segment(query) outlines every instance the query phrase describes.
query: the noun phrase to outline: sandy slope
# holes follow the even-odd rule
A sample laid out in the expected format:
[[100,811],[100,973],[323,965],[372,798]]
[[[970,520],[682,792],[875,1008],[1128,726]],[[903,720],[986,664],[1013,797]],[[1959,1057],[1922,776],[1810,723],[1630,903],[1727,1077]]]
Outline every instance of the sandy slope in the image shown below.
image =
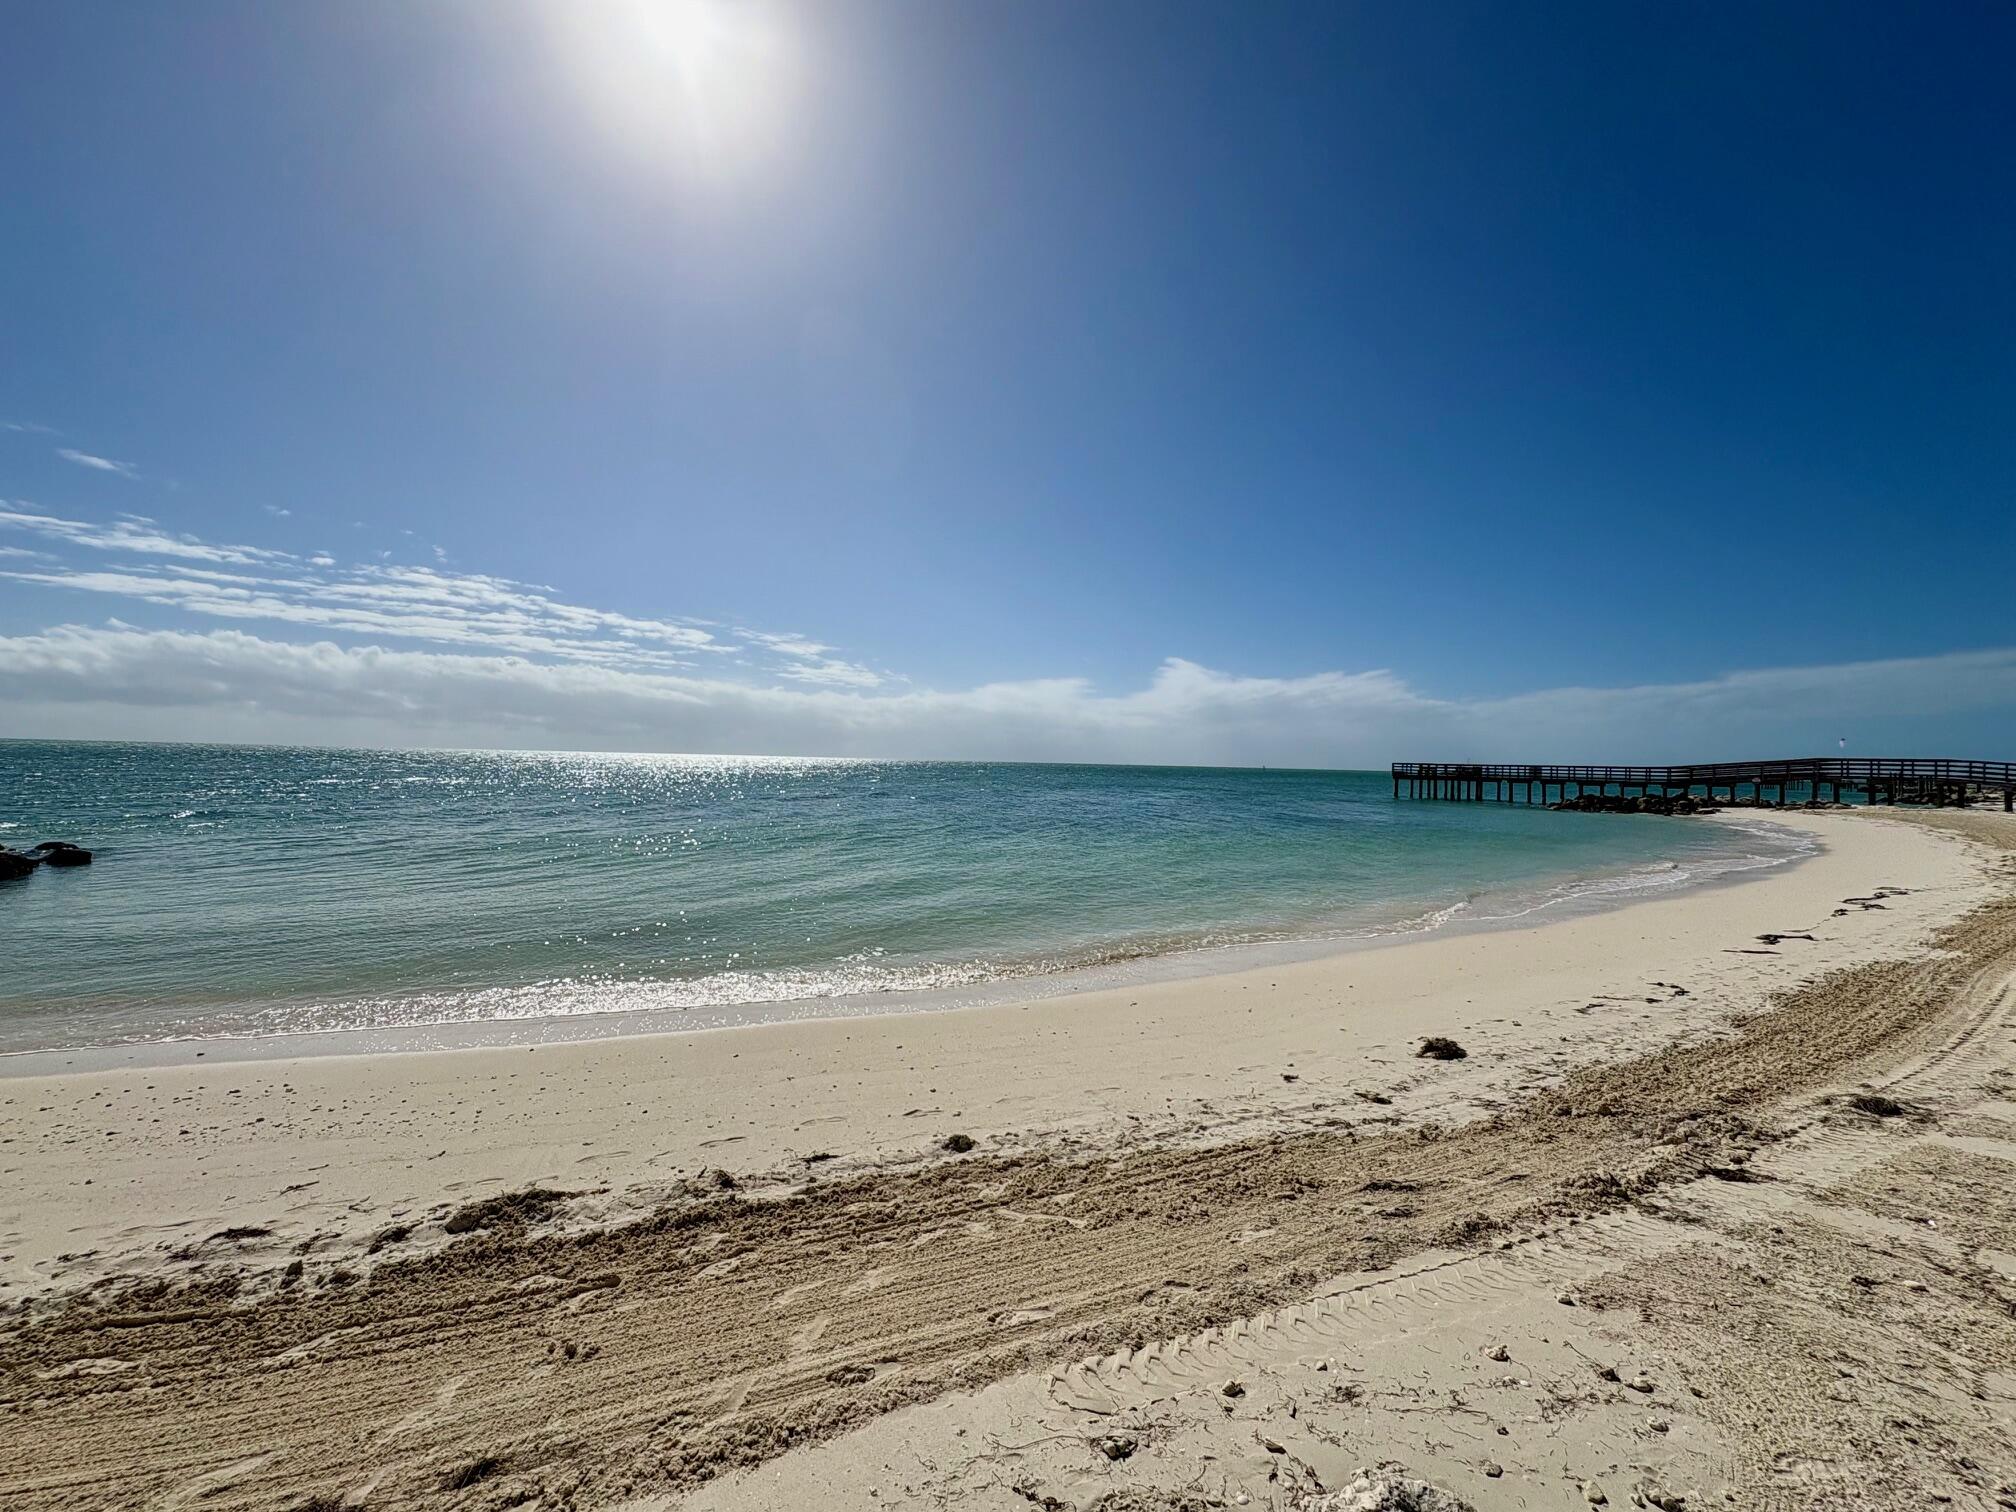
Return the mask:
[[[1263,973],[1020,1008],[538,1050],[126,1073],[0,1083],[15,1287],[35,1291],[0,1334],[0,1499],[35,1506],[598,1505],[695,1486],[711,1505],[937,1504],[1065,1504],[1160,1487],[1177,1470],[1199,1497],[1281,1496],[1387,1444],[1457,1469],[1448,1429],[1490,1409],[1452,1404],[1397,1296],[1483,1286],[1479,1323],[1535,1353],[1441,1362],[1534,1381],[1569,1367],[1564,1343],[1618,1315],[1554,1302],[1554,1283],[1624,1291],[1652,1256],[1682,1257],[1708,1298],[1719,1284],[1686,1242],[1755,1218],[1739,1205],[1793,1184],[1719,1179],[1799,1152],[1845,1114],[1817,1095],[1962,1035],[1947,1067],[1978,1058],[2016,947],[2007,877],[1929,829],[1858,816],[1818,816],[1830,853],[1788,875],[1534,930],[1429,941]],[[1645,1395],[1590,1374],[1555,1417],[1587,1424],[1496,1435],[1500,1477],[1467,1459],[1479,1505],[1537,1505],[1585,1468],[1620,1463]],[[1756,1476],[1742,1434],[1689,1396],[1666,1411],[1671,1474]],[[615,1189],[522,1211],[448,1245],[442,1220],[466,1197],[532,1180]],[[932,1398],[922,1407],[711,1486],[722,1471]],[[1407,1047],[1425,1032],[1457,1033],[1474,1053],[1454,1066],[1413,1061]],[[1339,1442],[1328,1457],[1282,1438],[1288,1408]],[[1090,1442],[1116,1422],[1148,1449],[1110,1460]],[[925,1158],[955,1126],[982,1140],[974,1156]],[[724,1192],[702,1166],[774,1171]],[[1411,1371],[1434,1401],[1376,1400]],[[1027,1421],[1055,1450],[999,1453]],[[1331,1349],[1393,1364],[1346,1379]],[[1389,1322],[1382,1344],[1364,1333],[1352,1297]],[[1874,1167],[1820,1164],[1819,1191]],[[1221,1369],[1253,1375],[1244,1396],[1220,1396]],[[1736,1315],[1708,1302],[1690,1317],[1698,1330]],[[1704,1346],[1674,1333],[1662,1367]],[[1967,1335],[1989,1357],[2002,1347],[1986,1325]],[[775,1171],[782,1154],[841,1157]],[[1964,912],[1932,953],[1924,936]]]

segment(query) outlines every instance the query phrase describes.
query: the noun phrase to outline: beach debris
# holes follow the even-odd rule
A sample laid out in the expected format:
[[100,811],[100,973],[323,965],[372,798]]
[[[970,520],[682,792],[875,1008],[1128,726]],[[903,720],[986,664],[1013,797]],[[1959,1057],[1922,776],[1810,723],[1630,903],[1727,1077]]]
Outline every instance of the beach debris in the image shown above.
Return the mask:
[[1592,1505],[1602,1505],[1608,1502],[1607,1495],[1599,1483],[1592,1480],[1584,1483],[1582,1490],[1585,1501]]
[[1443,1489],[1392,1470],[1360,1468],[1349,1485],[1340,1491],[1317,1497],[1301,1504],[1303,1512],[1475,1512],[1473,1505]]
[[974,1149],[977,1143],[972,1136],[962,1132],[952,1134],[940,1145],[943,1150],[953,1153],[967,1153]]
[[1138,1447],[1138,1440],[1131,1436],[1123,1434],[1110,1434],[1094,1441],[1094,1447],[1109,1461],[1117,1462],[1132,1456]]
[[1904,1105],[1894,1099],[1879,1093],[1859,1093],[1849,1098],[1849,1106],[1859,1111],[1881,1118],[1889,1118],[1901,1116],[1907,1111]]
[[1381,1092],[1366,1090],[1358,1090],[1354,1094],[1358,1099],[1378,1105],[1390,1105],[1392,1101],[1391,1097]]
[[858,1363],[849,1363],[837,1366],[827,1373],[825,1379],[832,1384],[843,1386],[851,1386],[863,1384],[872,1379],[876,1373],[872,1366]]
[[508,1467],[508,1460],[503,1456],[495,1454],[483,1454],[463,1463],[443,1476],[442,1487],[447,1490],[467,1489],[495,1475]]
[[1687,1499],[1683,1496],[1648,1483],[1640,1486],[1637,1491],[1637,1498],[1648,1506],[1663,1512],[1686,1512]]
[[1495,1362],[1508,1362],[1510,1357],[1508,1348],[1501,1343],[1492,1346],[1486,1353],[1486,1357]]
[[1427,1058],[1446,1061],[1467,1058],[1468,1052],[1454,1039],[1444,1036],[1430,1036],[1425,1038],[1416,1052],[1417,1058]]
[[1243,1397],[1246,1393],[1246,1389],[1242,1382],[1236,1379],[1229,1379],[1222,1384],[1219,1389],[1222,1396],[1233,1399]]
[[227,1242],[236,1243],[259,1238],[269,1237],[273,1231],[268,1227],[253,1225],[240,1225],[226,1228],[210,1236],[209,1242]]

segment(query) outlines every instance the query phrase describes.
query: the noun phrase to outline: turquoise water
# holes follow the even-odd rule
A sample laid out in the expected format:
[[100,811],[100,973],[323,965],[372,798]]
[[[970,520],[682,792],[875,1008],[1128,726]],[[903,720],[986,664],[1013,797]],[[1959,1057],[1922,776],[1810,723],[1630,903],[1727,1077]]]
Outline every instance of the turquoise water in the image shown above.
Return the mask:
[[1497,805],[1394,801],[1385,773],[561,754],[433,753],[0,741],[0,845],[68,838],[97,850],[97,864],[0,885],[0,1051],[664,1010],[710,1024],[776,1012],[905,1006],[901,997],[1237,944],[1365,937],[1642,895],[1788,859],[1798,844],[1780,830],[1648,817],[1569,815]]

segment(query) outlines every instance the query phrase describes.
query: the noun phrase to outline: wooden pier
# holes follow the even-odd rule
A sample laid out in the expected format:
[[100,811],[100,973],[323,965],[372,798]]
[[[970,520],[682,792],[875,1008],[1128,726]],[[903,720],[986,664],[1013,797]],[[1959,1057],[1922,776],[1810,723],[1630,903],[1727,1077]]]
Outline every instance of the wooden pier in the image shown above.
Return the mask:
[[1811,757],[1782,760],[1658,766],[1546,765],[1393,762],[1393,797],[1535,803],[1563,801],[1589,793],[1690,795],[1701,789],[1711,801],[1724,792],[1729,802],[1773,803],[1766,795],[1775,787],[1777,804],[1783,806],[1792,792],[1804,792],[1804,801],[1844,800],[1844,793],[1858,793],[1865,803],[1962,804],[1983,797],[2000,799],[2004,811],[2016,811],[2016,762],[1907,758]]

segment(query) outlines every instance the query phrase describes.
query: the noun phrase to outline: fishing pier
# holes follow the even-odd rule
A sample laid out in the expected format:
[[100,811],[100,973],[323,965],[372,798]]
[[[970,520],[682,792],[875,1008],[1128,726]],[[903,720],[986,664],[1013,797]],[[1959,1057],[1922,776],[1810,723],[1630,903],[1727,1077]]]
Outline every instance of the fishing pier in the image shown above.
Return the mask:
[[1393,796],[1457,801],[1547,803],[1594,794],[1688,796],[1699,790],[1709,799],[1762,804],[1813,801],[1847,802],[1845,794],[1856,793],[1865,804],[1954,805],[1999,797],[2004,811],[2016,811],[2016,762],[1907,758],[1811,757],[1781,760],[1657,766],[1547,765],[1393,762]]

